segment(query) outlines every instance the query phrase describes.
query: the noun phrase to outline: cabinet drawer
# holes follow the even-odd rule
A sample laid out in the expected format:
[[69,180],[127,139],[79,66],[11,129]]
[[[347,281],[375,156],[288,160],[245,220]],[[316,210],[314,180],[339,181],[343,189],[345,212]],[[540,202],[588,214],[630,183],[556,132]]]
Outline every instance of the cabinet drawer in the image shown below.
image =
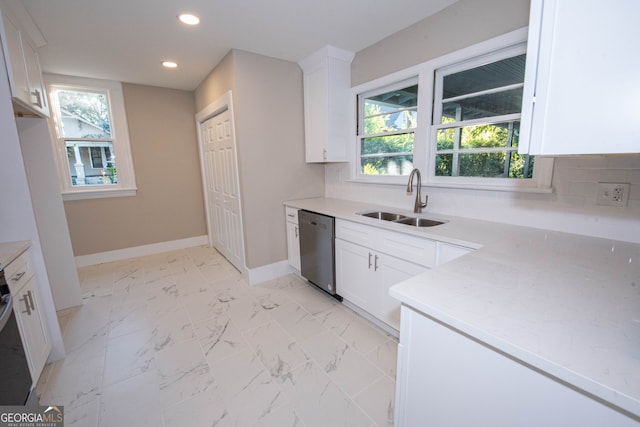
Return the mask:
[[426,267],[433,268],[435,264],[436,252],[436,242],[429,239],[411,235],[384,230],[379,230],[378,250],[398,258]]
[[286,206],[286,221],[288,222],[292,222],[298,224],[298,209],[292,207]]
[[33,276],[33,272],[28,251],[26,251],[5,267],[5,277],[10,289],[11,293],[16,294],[29,280]]
[[406,234],[348,221],[336,220],[336,237],[381,252],[422,266],[431,268],[434,267],[436,258],[436,242],[427,238]]
[[357,244],[373,249],[377,249],[375,244],[377,234],[380,230],[379,228],[343,220],[336,220],[335,225],[335,237]]

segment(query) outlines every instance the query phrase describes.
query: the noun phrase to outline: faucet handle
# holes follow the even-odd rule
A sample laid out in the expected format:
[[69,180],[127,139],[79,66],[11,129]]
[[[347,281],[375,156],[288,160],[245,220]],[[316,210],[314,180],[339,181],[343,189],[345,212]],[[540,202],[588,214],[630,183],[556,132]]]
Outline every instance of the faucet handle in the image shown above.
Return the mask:
[[426,195],[425,194],[425,199],[424,203],[421,203],[421,205],[423,208],[427,206],[428,202],[428,197],[430,196]]

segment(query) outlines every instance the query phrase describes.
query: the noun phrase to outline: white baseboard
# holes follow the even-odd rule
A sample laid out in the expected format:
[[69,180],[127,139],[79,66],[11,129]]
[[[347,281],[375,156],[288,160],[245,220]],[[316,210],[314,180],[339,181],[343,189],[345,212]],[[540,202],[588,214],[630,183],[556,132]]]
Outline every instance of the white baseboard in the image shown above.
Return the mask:
[[152,244],[110,251],[87,255],[75,256],[76,267],[81,267],[103,263],[117,261],[134,257],[149,255],[192,247],[204,245],[208,244],[208,237],[205,235],[189,238]]
[[253,285],[277,278],[294,272],[296,271],[289,265],[287,259],[282,261],[252,269],[247,269],[247,275],[245,278],[249,285]]

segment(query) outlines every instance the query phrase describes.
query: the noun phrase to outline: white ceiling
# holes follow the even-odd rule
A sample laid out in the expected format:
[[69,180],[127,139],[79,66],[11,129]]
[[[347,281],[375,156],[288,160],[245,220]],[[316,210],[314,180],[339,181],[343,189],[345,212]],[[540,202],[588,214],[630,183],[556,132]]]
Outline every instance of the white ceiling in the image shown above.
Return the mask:
[[[458,0],[165,0],[21,0],[46,40],[46,45],[39,49],[43,68],[45,72],[106,79],[187,90],[193,90],[219,62],[230,49],[235,48],[296,62],[327,44],[356,52],[443,9]],[[199,26],[190,28],[178,22],[176,16],[184,12],[191,12],[202,18]],[[160,67],[160,61],[169,59],[179,63],[179,68],[171,70]]]

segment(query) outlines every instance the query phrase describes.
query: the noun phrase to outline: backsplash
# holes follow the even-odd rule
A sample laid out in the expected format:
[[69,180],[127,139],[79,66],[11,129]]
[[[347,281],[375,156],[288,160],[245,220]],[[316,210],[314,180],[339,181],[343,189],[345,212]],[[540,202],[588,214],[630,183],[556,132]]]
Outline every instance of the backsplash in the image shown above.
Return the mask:
[[640,154],[626,155],[606,156],[602,155],[592,156],[559,157],[555,159],[553,182],[554,189],[558,195],[558,200],[569,204],[582,205],[596,205],[596,191],[600,182],[630,183],[630,190],[628,208],[640,208]]
[[[604,155],[590,156],[560,157],[555,160],[553,182],[554,193],[550,194],[505,192],[429,187],[424,187],[423,192],[429,195],[429,204],[425,212],[433,214],[454,215],[593,236],[640,243],[640,154],[608,156]],[[379,204],[404,209],[412,209],[414,199],[406,194],[404,186],[390,185],[364,184],[350,181],[350,164],[326,164],[325,169],[325,196]],[[596,206],[596,193],[599,182],[631,183],[628,207]]]

